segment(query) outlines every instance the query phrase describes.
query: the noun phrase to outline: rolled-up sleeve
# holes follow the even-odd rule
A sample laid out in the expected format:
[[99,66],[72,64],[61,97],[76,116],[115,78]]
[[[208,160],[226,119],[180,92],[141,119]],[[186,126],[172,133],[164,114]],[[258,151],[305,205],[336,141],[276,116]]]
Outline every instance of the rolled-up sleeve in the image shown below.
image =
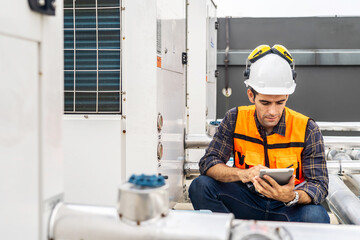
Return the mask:
[[302,153],[302,167],[303,173],[306,183],[303,185],[297,188],[297,190],[303,190],[311,197],[314,204],[319,204],[324,201],[328,193],[328,174],[324,151],[323,137],[320,130],[318,126],[314,121],[310,119],[307,128],[305,136],[305,147]]
[[236,121],[237,115],[237,108],[233,108],[226,113],[224,118],[219,127],[208,147],[206,150],[205,154],[200,160],[199,164],[200,174],[205,175],[207,170],[213,166],[220,163],[225,163],[229,160],[230,156],[233,151],[233,135],[235,128]]

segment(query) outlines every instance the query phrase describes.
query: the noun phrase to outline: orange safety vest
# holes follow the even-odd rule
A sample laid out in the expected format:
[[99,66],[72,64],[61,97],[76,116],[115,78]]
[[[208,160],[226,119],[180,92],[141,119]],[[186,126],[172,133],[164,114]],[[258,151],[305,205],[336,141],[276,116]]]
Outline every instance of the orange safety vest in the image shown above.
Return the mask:
[[291,166],[296,174],[295,185],[305,181],[302,172],[301,154],[305,145],[305,134],[307,125],[309,118],[286,107],[285,108],[285,112],[286,132],[284,137],[276,133],[268,136],[263,140],[260,135],[255,122],[255,105],[238,107],[238,112],[234,134],[235,166],[242,169],[249,168],[260,164],[272,168],[284,168]]

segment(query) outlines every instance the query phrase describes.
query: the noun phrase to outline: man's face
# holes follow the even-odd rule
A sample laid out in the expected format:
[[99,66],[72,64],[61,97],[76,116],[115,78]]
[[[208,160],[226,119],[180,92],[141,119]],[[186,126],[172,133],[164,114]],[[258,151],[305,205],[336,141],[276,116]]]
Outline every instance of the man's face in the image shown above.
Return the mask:
[[257,94],[254,101],[254,96],[250,89],[247,91],[250,102],[254,103],[256,107],[257,117],[261,125],[265,128],[268,133],[270,133],[280,120],[288,98],[288,95],[269,95]]

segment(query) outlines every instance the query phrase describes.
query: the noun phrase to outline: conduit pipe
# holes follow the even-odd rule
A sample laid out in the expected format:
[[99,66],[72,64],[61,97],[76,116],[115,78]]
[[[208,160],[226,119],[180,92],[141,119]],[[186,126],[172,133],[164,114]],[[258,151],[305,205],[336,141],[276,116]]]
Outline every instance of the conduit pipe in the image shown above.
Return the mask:
[[330,210],[334,213],[341,223],[347,224],[351,224],[360,225],[360,201],[358,197],[356,197],[354,193],[352,193],[344,183],[340,177],[336,175],[330,174],[329,177],[329,191],[328,195],[326,199],[328,203]]

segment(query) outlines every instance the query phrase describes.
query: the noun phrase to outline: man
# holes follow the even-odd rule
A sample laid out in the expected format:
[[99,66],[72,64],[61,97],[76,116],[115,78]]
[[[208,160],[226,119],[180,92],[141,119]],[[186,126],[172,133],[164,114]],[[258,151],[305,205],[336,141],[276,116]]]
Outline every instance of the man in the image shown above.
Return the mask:
[[[243,106],[229,110],[224,118],[199,164],[201,175],[192,182],[189,189],[189,196],[195,209],[209,209],[215,212],[233,213],[236,218],[243,219],[329,223],[329,217],[325,209],[320,203],[326,198],[328,191],[328,176],[324,153],[323,138],[319,129],[314,120],[285,107],[289,95],[293,93],[296,85],[295,80],[296,74],[292,57],[285,47],[276,44],[271,48],[267,45],[260,45],[248,56],[245,74],[246,84],[249,88],[247,94],[252,106]],[[263,179],[259,177],[260,169],[271,168],[288,168],[294,168],[294,174],[287,185],[280,185],[269,176],[265,175]],[[225,164],[233,153],[235,167],[230,167]]]

